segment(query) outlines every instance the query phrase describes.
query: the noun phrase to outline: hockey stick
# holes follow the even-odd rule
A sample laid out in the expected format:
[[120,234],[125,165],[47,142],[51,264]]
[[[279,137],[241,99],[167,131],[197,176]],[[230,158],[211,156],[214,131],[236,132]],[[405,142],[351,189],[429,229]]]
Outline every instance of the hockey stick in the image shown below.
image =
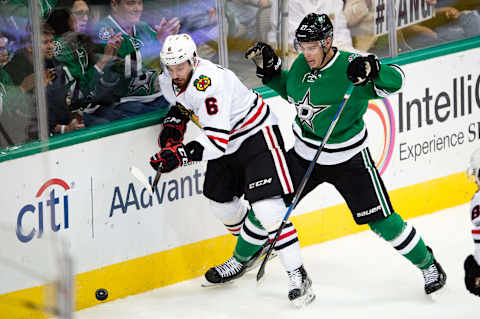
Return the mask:
[[161,173],[162,165],[161,162],[157,170],[152,186],[152,193],[155,192],[156,189],[160,178],[161,177]]
[[286,212],[273,240],[270,244],[270,246],[258,271],[256,279],[258,283],[264,275],[265,271],[266,264],[281,233],[293,209],[297,204],[309,178],[318,159],[324,147],[339,119],[340,115],[349,99],[353,90],[353,86],[354,85],[350,84],[343,98],[343,100],[339,106],[329,126],[324,138],[321,143],[316,152],[314,157],[311,161],[305,174],[302,179],[291,203]]
[[153,196],[156,186],[156,184],[158,184],[159,175],[160,175],[159,171],[157,171],[157,175],[155,176],[155,180],[153,185],[151,186],[148,181],[147,177],[143,174],[141,170],[134,166],[131,166],[129,170],[134,177],[144,185],[151,196]]

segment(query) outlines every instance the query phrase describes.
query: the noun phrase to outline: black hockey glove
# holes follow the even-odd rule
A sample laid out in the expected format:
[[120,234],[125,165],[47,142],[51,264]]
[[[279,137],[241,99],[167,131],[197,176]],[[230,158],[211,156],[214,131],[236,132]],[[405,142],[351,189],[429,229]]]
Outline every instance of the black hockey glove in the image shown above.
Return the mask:
[[468,291],[475,295],[480,296],[480,267],[477,263],[473,255],[469,255],[466,259],[464,263],[465,275],[465,284]]
[[183,115],[180,110],[176,106],[172,106],[164,119],[162,124],[163,128],[158,138],[158,144],[161,148],[165,148],[169,143],[182,142],[186,129],[186,125],[189,119]]
[[257,77],[261,78],[263,84],[270,82],[272,78],[281,73],[281,60],[276,54],[272,47],[265,43],[261,42],[257,42],[254,46],[248,49],[245,54],[245,58],[251,60],[255,63],[257,67],[256,72]]
[[369,82],[375,80],[378,76],[381,66],[380,62],[375,55],[368,55],[367,57],[361,56],[357,57],[350,62],[347,69],[347,76],[350,81],[356,86],[363,86]]
[[193,161],[201,161],[203,157],[203,154],[204,148],[199,142],[195,141],[192,141],[185,145],[185,148],[189,158]]
[[174,144],[169,144],[159,152],[150,158],[150,164],[156,172],[160,167],[160,173],[167,173],[172,171],[180,166],[188,164],[191,160],[186,152],[185,147],[183,143],[172,143]]

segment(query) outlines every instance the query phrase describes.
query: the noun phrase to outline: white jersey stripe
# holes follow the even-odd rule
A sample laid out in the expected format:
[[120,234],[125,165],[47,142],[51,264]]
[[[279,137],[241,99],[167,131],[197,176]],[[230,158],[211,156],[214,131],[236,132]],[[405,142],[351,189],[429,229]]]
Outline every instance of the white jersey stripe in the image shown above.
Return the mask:
[[281,183],[284,194],[288,194],[293,192],[293,188],[287,164],[279,145],[276,137],[271,127],[267,126],[262,129],[263,134],[268,147],[272,154],[274,161],[277,174]]
[[125,73],[125,78],[130,78],[131,76],[131,55],[127,55],[126,57],[125,55],[125,70],[124,75]]

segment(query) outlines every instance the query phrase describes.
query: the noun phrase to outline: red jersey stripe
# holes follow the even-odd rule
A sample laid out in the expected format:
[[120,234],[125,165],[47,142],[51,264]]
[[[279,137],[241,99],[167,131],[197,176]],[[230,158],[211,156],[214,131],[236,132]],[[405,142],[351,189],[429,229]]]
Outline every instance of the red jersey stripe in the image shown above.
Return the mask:
[[275,153],[278,159],[280,166],[281,171],[287,187],[288,192],[291,193],[292,191],[292,187],[289,183],[288,179],[286,175],[286,171],[279,152],[278,147],[274,142],[270,129],[267,125],[266,130],[272,145],[274,146]]
[[227,139],[223,139],[212,135],[206,135],[210,138],[214,140],[216,140],[222,143],[227,144],[228,144],[229,141]]
[[263,108],[265,104],[265,103],[262,98],[262,103],[260,107],[258,109],[256,113],[247,121],[241,126],[240,127],[236,129],[231,131],[230,134],[232,134],[250,124],[254,122],[259,116],[260,115]]

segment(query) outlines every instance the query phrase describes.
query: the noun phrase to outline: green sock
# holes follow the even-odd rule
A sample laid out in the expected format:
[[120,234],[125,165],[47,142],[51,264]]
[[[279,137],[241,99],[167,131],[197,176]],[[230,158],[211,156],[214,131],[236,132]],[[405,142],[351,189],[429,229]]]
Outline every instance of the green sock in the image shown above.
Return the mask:
[[[248,261],[262,246],[263,242],[257,238],[252,237],[244,232],[240,231],[234,252],[233,257],[238,261],[243,263]],[[255,218],[254,213],[252,209],[250,209],[247,218],[245,222],[248,226],[249,231],[261,237],[265,235],[265,241],[268,234],[264,229],[259,221]]]
[[396,213],[394,213],[385,219],[369,223],[370,228],[378,235],[389,242],[406,258],[420,269],[427,269],[433,262],[433,255],[427,248],[423,240],[416,232],[415,228],[404,221],[401,216]]

